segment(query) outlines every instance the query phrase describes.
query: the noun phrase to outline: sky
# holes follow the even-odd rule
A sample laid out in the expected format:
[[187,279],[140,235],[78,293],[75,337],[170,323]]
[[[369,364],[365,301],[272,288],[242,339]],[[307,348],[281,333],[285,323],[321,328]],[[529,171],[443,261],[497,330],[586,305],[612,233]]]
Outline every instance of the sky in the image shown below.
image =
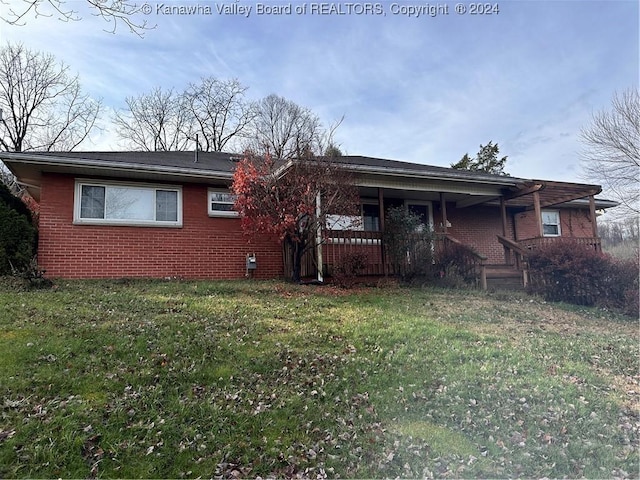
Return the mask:
[[[490,3],[413,1],[343,2],[224,0],[150,0],[135,19],[153,25],[141,38],[119,23],[115,28],[89,12],[85,0],[68,0],[62,7],[75,10],[82,19],[63,23],[46,3],[39,11],[51,16],[28,14],[20,27],[0,22],[0,43],[20,42],[30,49],[51,53],[77,72],[85,92],[104,101],[103,127],[80,150],[123,150],[110,124],[111,112],[124,107],[126,97],[147,93],[156,87],[181,89],[205,76],[238,80],[248,88],[247,98],[256,100],[275,93],[314,111],[327,126],[343,118],[334,138],[344,153],[443,166],[457,162],[466,152],[473,156],[491,140],[508,159],[505,171],[516,177],[588,182],[580,167],[581,129],[589,126],[594,113],[610,109],[613,94],[639,85],[640,3],[636,0],[504,0]],[[20,8],[22,0],[10,0],[8,4],[0,3],[0,16],[7,16],[7,8]]]

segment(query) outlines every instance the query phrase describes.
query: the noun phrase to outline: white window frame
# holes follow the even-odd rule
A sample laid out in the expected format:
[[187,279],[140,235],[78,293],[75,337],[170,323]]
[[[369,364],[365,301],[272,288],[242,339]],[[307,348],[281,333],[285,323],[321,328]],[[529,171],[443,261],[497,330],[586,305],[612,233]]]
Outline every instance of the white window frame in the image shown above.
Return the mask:
[[[561,218],[559,210],[541,210],[541,221],[543,229],[543,237],[561,237]],[[549,223],[545,224],[544,221],[544,214],[555,214],[557,218],[557,224],[553,224]],[[558,230],[558,234],[550,234],[544,232],[544,225],[556,225]]]
[[[75,179],[74,200],[73,223],[79,225],[99,225],[122,226],[159,227],[182,227],[183,214],[182,213],[182,186],[131,182],[109,181],[86,179]],[[174,221],[154,220],[103,218],[84,218],[81,216],[82,186],[89,186],[102,187],[106,189],[111,187],[116,188],[129,188],[138,190],[163,191],[171,191],[177,193],[177,219]],[[154,195],[153,211],[156,212],[156,202],[157,195]]]
[[[213,194],[223,194],[228,195],[233,198],[234,196],[228,189],[220,188],[209,188],[207,193],[208,209],[208,215],[212,217],[237,218],[239,216],[238,212],[234,210],[228,211],[220,210],[216,210],[212,208],[213,201],[212,198]],[[215,202],[221,204],[231,204],[235,203],[235,199],[234,201],[224,202]]]

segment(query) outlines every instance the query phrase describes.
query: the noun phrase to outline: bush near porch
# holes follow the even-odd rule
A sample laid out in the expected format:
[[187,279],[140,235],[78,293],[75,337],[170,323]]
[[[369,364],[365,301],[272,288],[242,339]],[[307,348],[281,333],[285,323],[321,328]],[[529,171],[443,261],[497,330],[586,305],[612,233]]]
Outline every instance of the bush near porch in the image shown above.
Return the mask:
[[529,289],[533,293],[541,295],[549,301],[562,301],[579,305],[597,306],[615,309],[635,317],[639,316],[639,283],[638,285],[639,269],[638,257],[634,260],[619,260],[583,245],[568,241],[547,244],[536,249],[528,257],[531,281]]

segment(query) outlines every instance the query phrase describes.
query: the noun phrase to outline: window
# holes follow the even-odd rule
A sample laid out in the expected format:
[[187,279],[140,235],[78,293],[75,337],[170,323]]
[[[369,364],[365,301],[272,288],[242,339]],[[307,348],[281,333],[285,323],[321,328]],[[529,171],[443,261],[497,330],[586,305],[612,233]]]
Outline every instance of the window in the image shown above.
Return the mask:
[[230,193],[228,189],[209,189],[208,194],[208,212],[209,216],[232,217],[237,217],[238,213],[233,208],[236,198],[236,196]]
[[543,234],[546,238],[547,237],[561,236],[560,223],[560,216],[559,211],[542,211],[541,216],[542,214]]
[[361,203],[361,216],[333,215],[327,215],[327,228],[330,230],[367,231],[379,231],[380,229],[379,208],[377,204],[371,203]]
[[408,212],[419,217],[422,225],[419,226],[417,230],[421,232],[426,228],[433,229],[432,206],[430,202],[421,202],[417,201],[415,202],[406,202],[406,205]]
[[182,226],[181,190],[179,187],[158,186],[143,184],[128,184],[115,182],[103,183],[88,181],[77,181],[75,190],[74,223],[81,224],[97,224],[151,226]]
[[365,231],[380,231],[380,225],[379,208],[378,204],[372,204],[364,203],[362,207],[363,227]]
[[327,214],[326,217],[326,227],[328,230],[349,231],[359,231],[363,230],[362,225],[361,218],[358,216],[353,216],[333,214]]

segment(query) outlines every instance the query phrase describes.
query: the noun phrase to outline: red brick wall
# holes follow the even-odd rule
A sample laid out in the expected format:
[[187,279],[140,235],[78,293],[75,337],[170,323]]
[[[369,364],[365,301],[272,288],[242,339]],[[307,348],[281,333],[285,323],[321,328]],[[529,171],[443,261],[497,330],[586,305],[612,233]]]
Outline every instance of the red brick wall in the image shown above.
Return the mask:
[[[591,223],[588,209],[557,209],[560,214],[560,229],[562,237],[589,238],[593,236]],[[527,211],[515,215],[515,221],[517,236],[517,240],[522,240],[537,237],[539,237],[539,234],[534,211]]]
[[[504,249],[497,239],[497,235],[503,235],[500,207],[471,206],[466,208],[457,209],[453,203],[447,203],[447,217],[452,226],[448,230],[449,234],[466,245],[472,248],[477,252],[488,257],[487,263],[504,263]],[[437,202],[434,206],[434,223],[437,229],[441,222],[441,212]],[[508,227],[507,238],[513,239],[513,226],[512,215],[508,214]]]
[[273,278],[283,276],[282,250],[276,238],[251,239],[243,234],[238,219],[208,217],[207,210],[207,185],[183,184],[183,228],[167,228],[118,226],[73,225],[73,212],[75,179],[71,176],[45,174],[42,181],[38,261],[48,277],[73,278],[172,277],[202,279],[225,279],[244,278],[246,271],[246,254],[256,252],[258,269],[253,273],[255,278]]

